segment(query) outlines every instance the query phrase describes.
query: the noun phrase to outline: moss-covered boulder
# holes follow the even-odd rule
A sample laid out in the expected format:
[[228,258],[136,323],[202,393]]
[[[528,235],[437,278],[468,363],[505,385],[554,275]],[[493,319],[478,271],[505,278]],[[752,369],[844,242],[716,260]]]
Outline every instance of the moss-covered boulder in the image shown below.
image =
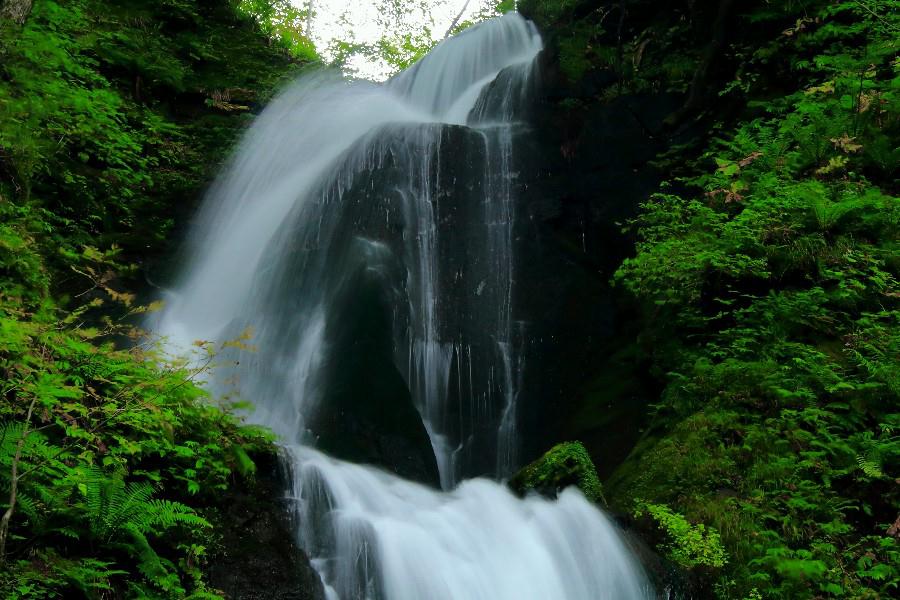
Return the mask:
[[509,481],[509,485],[516,493],[523,495],[531,491],[554,498],[562,489],[573,485],[579,488],[588,499],[594,502],[604,501],[601,486],[595,466],[582,443],[576,441],[559,443],[538,459],[518,471]]

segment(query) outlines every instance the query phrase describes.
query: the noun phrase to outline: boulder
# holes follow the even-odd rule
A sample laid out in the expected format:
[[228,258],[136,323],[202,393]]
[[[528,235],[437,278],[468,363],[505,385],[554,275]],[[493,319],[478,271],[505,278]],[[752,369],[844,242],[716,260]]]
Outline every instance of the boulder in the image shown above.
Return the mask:
[[549,497],[555,497],[563,489],[573,485],[579,488],[588,500],[595,502],[603,501],[602,488],[594,465],[584,446],[579,441],[559,443],[538,459],[518,471],[509,481],[509,485],[517,494],[524,495],[530,491]]
[[246,600],[325,600],[323,584],[305,552],[297,546],[294,527],[289,508],[283,499],[285,486],[274,454],[253,458],[257,465],[256,477],[251,481],[241,481],[231,488],[217,505],[220,511],[211,517],[215,527],[213,535],[216,541],[208,550],[208,561],[204,569],[210,587],[223,593],[226,598]]

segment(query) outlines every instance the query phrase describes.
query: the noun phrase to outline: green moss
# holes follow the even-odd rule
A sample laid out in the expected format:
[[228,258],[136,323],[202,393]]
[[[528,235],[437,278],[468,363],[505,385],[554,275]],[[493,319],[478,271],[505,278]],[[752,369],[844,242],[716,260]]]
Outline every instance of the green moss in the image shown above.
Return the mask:
[[577,486],[590,501],[597,502],[604,501],[601,485],[594,464],[582,443],[576,441],[557,444],[540,458],[523,468],[512,477],[509,483],[510,487],[520,495],[532,491],[546,495],[554,495],[559,491],[571,485]]

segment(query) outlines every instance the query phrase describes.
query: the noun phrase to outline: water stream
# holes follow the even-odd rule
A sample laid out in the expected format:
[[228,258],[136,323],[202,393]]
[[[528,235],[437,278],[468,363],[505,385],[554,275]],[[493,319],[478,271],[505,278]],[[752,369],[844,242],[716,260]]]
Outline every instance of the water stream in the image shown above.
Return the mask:
[[[519,466],[517,404],[525,365],[520,350],[529,328],[515,312],[516,141],[526,128],[521,116],[535,82],[541,39],[532,25],[514,13],[471,28],[439,45],[423,60],[385,84],[346,81],[333,74],[307,75],[280,95],[257,119],[230,165],[211,190],[188,241],[188,264],[153,327],[174,347],[188,348],[195,339],[225,341],[251,331],[253,348],[230,348],[224,357],[233,367],[219,370],[210,385],[215,393],[250,399],[257,408],[249,418],[273,428],[286,447],[299,526],[298,539],[312,557],[331,597],[345,599],[649,599],[652,591],[609,520],[575,490],[565,490],[555,502],[537,497],[518,499],[497,481]],[[371,425],[401,406],[405,397],[426,449],[417,448],[414,434],[372,439]],[[363,462],[375,462],[357,454],[372,446],[383,456],[425,455],[413,461],[422,484],[389,472],[394,463],[371,466],[332,458],[323,449]],[[426,485],[431,464],[439,487]]]

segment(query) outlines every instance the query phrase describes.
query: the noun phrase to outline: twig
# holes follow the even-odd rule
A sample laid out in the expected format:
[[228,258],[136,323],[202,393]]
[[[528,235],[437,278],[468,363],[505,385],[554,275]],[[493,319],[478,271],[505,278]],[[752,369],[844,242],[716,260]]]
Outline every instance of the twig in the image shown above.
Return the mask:
[[16,448],[11,467],[11,474],[10,489],[8,507],[0,520],[0,564],[5,564],[6,560],[6,543],[8,535],[10,521],[15,509],[17,498],[17,484],[20,477],[18,474],[18,468],[25,441],[30,433],[29,427],[33,411],[37,399],[36,395],[31,401],[28,408],[25,420],[25,427],[20,438],[17,443]]
[[470,0],[466,0],[462,8],[456,16],[448,28],[445,34],[443,40],[449,37],[459,22],[468,7],[470,3]]

